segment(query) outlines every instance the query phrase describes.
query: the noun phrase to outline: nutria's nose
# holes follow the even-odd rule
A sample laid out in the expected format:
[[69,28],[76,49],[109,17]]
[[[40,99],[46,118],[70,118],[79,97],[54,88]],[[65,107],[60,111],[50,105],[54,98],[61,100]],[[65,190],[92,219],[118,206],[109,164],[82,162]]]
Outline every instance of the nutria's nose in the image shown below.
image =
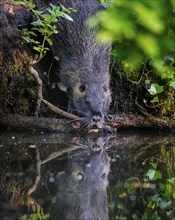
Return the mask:
[[94,115],[92,118],[92,122],[95,124],[100,123],[102,119],[100,115]]
[[93,111],[92,114],[91,123],[94,125],[99,125],[103,123],[102,120],[103,122],[103,116],[102,112],[98,111]]

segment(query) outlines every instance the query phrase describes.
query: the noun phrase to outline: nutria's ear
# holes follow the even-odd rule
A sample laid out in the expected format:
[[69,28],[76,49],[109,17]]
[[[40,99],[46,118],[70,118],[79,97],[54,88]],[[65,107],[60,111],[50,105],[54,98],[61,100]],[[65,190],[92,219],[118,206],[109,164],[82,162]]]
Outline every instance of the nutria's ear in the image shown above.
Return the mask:
[[68,90],[66,86],[64,86],[61,82],[56,84],[58,85],[58,86],[61,91],[67,92],[67,90]]

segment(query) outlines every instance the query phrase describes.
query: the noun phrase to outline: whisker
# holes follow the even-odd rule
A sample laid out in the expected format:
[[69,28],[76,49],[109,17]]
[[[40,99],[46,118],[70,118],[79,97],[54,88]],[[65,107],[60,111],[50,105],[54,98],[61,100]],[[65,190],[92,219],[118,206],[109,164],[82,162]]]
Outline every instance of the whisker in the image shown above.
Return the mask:
[[106,127],[106,123],[105,126],[103,128],[105,132],[105,135],[109,134],[108,133],[108,131]]
[[81,111],[78,111],[77,114],[79,114],[84,117],[88,117],[88,114]]
[[84,118],[80,118],[76,119],[73,119],[69,120],[66,124],[72,123],[75,122],[84,120]]
[[84,122],[80,128],[79,128],[78,132],[80,132],[85,126],[89,124],[90,118],[85,118]]

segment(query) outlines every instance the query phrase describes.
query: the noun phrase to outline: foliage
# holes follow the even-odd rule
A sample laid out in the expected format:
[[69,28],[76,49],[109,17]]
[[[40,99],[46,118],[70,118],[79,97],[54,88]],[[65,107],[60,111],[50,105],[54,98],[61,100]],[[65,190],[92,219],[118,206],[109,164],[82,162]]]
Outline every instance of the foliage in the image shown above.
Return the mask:
[[49,214],[42,214],[44,213],[41,214],[37,213],[33,213],[29,215],[24,215],[19,218],[21,220],[39,220],[37,219],[41,220],[45,220],[49,219]]
[[[57,34],[58,32],[56,27],[56,23],[59,22],[59,18],[62,17],[70,21],[73,21],[69,14],[75,9],[69,8],[68,9],[61,5],[60,6],[56,6],[50,3],[50,7],[46,8],[46,12],[38,10],[35,10],[36,6],[35,4],[26,0],[25,0],[21,2],[18,1],[14,3],[19,4],[24,4],[32,11],[36,18],[36,21],[35,21],[31,23],[32,27],[31,30],[26,29],[26,28],[22,30],[22,39],[26,41],[28,43],[32,43],[33,45],[33,49],[39,53],[39,57],[37,61],[38,62],[40,61],[49,49],[46,45],[47,42],[50,46],[53,43],[51,37],[53,34]],[[40,34],[43,38],[42,42],[38,39],[38,35],[36,34]]]
[[[145,178],[145,181],[152,181],[150,182],[156,185],[156,190],[155,194],[151,195],[150,195],[147,197],[145,202],[147,202],[147,208],[154,210],[158,210],[157,212],[159,213],[164,212],[166,213],[166,217],[169,218],[174,215],[173,214],[174,210],[173,207],[175,196],[175,178],[173,177],[166,178],[164,174],[164,181],[162,177],[163,175],[158,168],[158,164],[156,163],[150,163],[151,167],[146,174],[148,178],[149,179]],[[162,179],[161,181],[157,182],[158,179]]]
[[[166,168],[166,165],[160,166],[163,165],[157,162],[159,161],[154,161],[156,162],[149,163],[147,168],[144,166],[148,165],[143,161],[143,165],[147,170],[146,175],[139,178],[137,177],[126,180],[123,184],[118,181],[113,189],[113,194],[115,198],[118,194],[118,199],[117,204],[118,214],[115,219],[140,219],[144,220],[148,219],[152,220],[167,219],[173,219],[175,211],[174,207],[175,195],[175,178],[172,172],[168,173],[162,168]],[[114,200],[109,204],[109,209],[114,210],[115,206]]]
[[[175,92],[175,73],[174,69],[175,65],[175,60],[174,56],[175,52],[174,37],[174,24],[175,26],[174,14],[175,2],[172,0],[167,1],[165,0],[153,0],[155,1],[147,0],[138,1],[132,0],[110,0],[111,4],[106,10],[101,12],[93,19],[91,19],[90,26],[98,25],[98,40],[105,42],[114,41],[114,49],[112,53],[114,59],[120,60],[123,66],[126,78],[140,86],[147,89],[147,95],[144,100],[146,106],[159,109],[161,115],[174,115],[175,103],[174,104]],[[102,1],[102,5],[106,2]]]

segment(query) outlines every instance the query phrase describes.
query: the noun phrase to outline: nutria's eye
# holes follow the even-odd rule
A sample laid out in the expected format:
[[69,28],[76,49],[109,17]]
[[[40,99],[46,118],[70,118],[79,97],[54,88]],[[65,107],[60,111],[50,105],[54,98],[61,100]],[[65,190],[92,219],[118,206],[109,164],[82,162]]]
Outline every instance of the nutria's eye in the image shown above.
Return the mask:
[[81,84],[79,87],[79,91],[82,92],[83,92],[87,89],[86,88],[85,84]]
[[103,181],[104,180],[107,179],[107,175],[104,173],[102,176]]
[[108,86],[106,85],[104,85],[103,88],[106,93],[108,90]]
[[84,174],[82,173],[78,173],[77,176],[78,181],[79,180],[83,180],[84,178]]

